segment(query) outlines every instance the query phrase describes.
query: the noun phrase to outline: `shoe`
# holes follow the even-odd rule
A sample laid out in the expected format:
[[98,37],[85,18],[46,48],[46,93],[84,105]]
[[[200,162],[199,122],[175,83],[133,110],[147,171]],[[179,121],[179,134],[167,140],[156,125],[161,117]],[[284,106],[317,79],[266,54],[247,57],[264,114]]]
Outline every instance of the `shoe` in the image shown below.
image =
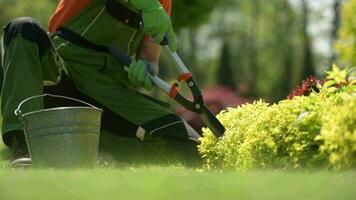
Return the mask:
[[11,162],[10,165],[11,168],[28,168],[32,167],[32,162],[31,158],[18,158],[20,159],[16,159]]
[[22,132],[17,132],[13,134],[13,138],[11,148],[11,160],[10,167],[13,168],[27,168],[32,166],[32,161],[30,157],[29,152],[25,139],[23,132],[21,131]]

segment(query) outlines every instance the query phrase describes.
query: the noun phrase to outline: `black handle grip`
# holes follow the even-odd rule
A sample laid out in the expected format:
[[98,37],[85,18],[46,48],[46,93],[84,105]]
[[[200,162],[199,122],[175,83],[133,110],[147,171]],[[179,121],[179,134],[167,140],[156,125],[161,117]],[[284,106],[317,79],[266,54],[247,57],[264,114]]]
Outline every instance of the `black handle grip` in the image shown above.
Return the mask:
[[169,45],[169,43],[167,35],[165,34],[164,38],[163,39],[160,44],[162,46]]

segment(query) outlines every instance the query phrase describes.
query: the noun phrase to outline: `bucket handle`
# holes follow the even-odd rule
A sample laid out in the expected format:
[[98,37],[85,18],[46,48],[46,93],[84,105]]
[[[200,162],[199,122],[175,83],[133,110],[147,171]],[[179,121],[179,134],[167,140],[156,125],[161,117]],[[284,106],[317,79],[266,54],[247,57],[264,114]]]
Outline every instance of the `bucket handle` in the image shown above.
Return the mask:
[[101,110],[101,109],[93,105],[83,101],[74,98],[58,95],[48,94],[44,94],[42,95],[38,95],[27,98],[22,101],[18,106],[14,113],[15,113],[16,116],[22,116],[22,112],[21,109],[22,105],[28,101],[33,99],[42,97],[42,98],[47,96],[51,97],[58,98],[66,99],[78,102],[84,104],[88,106],[96,109]]

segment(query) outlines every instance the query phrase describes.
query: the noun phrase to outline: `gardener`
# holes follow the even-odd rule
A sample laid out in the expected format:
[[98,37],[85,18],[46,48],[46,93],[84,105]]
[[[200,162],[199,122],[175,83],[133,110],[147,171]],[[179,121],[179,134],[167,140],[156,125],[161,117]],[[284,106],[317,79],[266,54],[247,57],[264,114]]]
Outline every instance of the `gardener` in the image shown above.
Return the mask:
[[[61,0],[49,23],[49,36],[43,29],[37,20],[28,17],[12,20],[4,29],[4,79],[1,97],[1,105],[3,120],[2,130],[4,143],[12,149],[12,166],[31,164],[24,136],[22,124],[14,114],[14,111],[21,101],[29,97],[47,92],[55,93],[82,99],[91,102],[104,109],[102,127],[120,135],[144,140],[151,137],[159,137],[182,153],[191,152],[196,153],[196,143],[199,135],[195,132],[179,117],[175,115],[168,109],[166,104],[137,92],[136,89],[142,87],[148,90],[152,89],[152,82],[146,74],[147,69],[156,71],[160,52],[160,43],[166,34],[172,52],[176,50],[176,40],[169,15],[171,11],[171,0],[130,0],[126,1],[112,0]],[[129,67],[129,71],[125,72],[119,62],[113,58],[105,47],[115,45],[130,56],[136,58]],[[24,112],[38,110],[50,105],[50,100],[37,99],[27,103],[24,107]]]

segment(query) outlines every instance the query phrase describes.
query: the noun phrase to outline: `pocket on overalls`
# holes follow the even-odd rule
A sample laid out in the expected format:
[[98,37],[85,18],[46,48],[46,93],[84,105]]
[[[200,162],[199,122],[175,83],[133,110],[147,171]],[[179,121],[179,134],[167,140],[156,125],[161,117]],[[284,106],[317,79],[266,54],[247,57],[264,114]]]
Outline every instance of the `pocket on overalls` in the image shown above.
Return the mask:
[[112,78],[118,82],[118,83],[131,88],[132,86],[128,78],[127,73],[124,69],[124,66],[120,63],[112,56],[108,54],[106,57],[106,60],[105,67],[102,71],[102,73],[104,73]]
[[65,63],[64,61],[58,53],[55,48],[52,41],[51,42],[51,48],[48,49],[41,59],[42,69],[42,73],[44,86],[52,86],[58,84],[61,78],[62,69],[65,69]]

